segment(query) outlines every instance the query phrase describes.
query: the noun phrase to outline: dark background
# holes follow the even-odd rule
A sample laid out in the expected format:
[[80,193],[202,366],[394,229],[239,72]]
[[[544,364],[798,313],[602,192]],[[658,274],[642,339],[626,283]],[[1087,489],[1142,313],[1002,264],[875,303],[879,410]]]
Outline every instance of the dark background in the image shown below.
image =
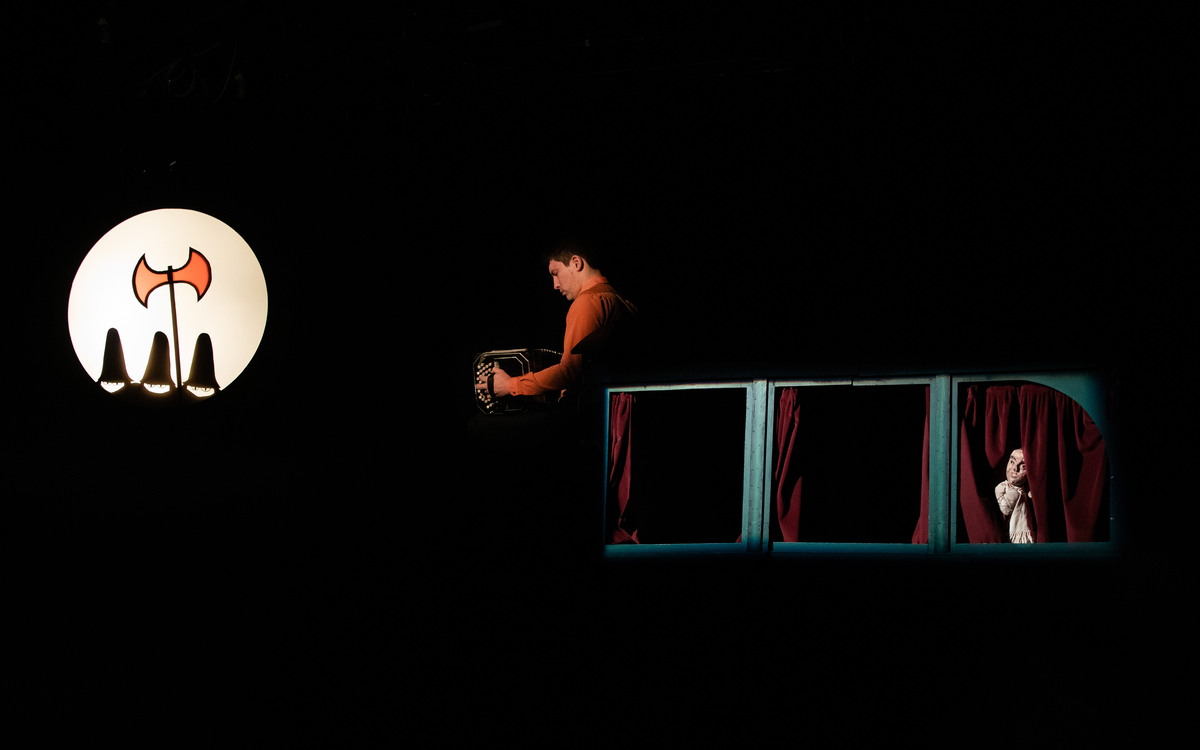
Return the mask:
[[[981,648],[1006,659],[983,625],[1019,580],[1027,593],[1012,629],[1043,654],[1048,630],[1091,634],[1070,657],[1110,679],[1115,655],[1105,646],[1131,596],[1122,564],[1031,568],[831,563],[714,566],[698,563],[609,569],[535,562],[548,527],[519,513],[488,537],[464,533],[467,381],[473,355],[487,349],[560,346],[565,303],[552,289],[538,254],[552,233],[583,228],[603,234],[613,250],[609,277],[640,309],[664,371],[681,378],[1095,369],[1108,375],[1131,485],[1138,475],[1144,389],[1159,349],[1145,331],[1179,328],[1175,296],[1160,282],[1174,238],[1164,229],[1184,204],[1165,179],[1179,155],[1180,72],[1189,53],[1181,23],[1152,11],[920,10],[876,3],[784,11],[772,3],[639,4],[470,3],[450,11],[420,3],[382,12],[319,3],[144,6],[114,2],[73,4],[32,24],[11,151],[20,289],[11,325],[9,367],[20,370],[8,497],[20,516],[8,529],[31,630],[51,637],[57,664],[111,669],[121,654],[162,654],[153,678],[200,684],[217,653],[255,674],[398,674],[436,653],[474,680],[476,698],[534,668],[540,686],[583,675],[670,672],[745,663],[742,647],[772,621],[805,628],[800,643],[829,642],[860,671],[884,665],[894,675],[915,648],[930,662],[926,639],[909,637],[933,617],[955,635],[937,649],[962,671]],[[237,381],[210,403],[176,413],[130,412],[87,381],[67,337],[66,305],[75,268],[104,232],[133,215],[165,206],[205,211],[236,229],[260,257],[271,300],[261,351]],[[174,466],[146,466],[139,445],[177,439],[180,464],[201,467],[185,487],[167,490]],[[515,458],[542,487],[545,463],[531,455]]]

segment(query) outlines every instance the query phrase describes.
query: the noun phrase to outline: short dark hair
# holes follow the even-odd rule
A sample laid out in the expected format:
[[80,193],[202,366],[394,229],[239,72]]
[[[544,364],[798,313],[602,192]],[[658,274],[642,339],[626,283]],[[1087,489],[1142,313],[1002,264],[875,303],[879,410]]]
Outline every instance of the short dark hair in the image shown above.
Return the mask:
[[604,254],[600,243],[593,237],[581,235],[569,235],[558,237],[549,243],[543,257],[544,265],[552,261],[557,261],[565,265],[569,263],[572,256],[578,255],[593,269],[599,270],[604,259]]

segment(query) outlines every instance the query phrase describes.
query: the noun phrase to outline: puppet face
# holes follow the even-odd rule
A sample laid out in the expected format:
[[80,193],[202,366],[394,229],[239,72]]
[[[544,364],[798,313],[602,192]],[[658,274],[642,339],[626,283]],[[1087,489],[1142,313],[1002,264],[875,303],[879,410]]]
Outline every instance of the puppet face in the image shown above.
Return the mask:
[[1010,483],[1017,486],[1025,486],[1027,480],[1026,467],[1022,449],[1018,449],[1013,451],[1008,463],[1006,471],[1007,478]]
[[577,260],[579,256],[575,256],[565,265],[556,260],[550,260],[548,270],[553,279],[554,289],[564,295],[568,301],[574,301],[581,290],[582,280],[582,262]]

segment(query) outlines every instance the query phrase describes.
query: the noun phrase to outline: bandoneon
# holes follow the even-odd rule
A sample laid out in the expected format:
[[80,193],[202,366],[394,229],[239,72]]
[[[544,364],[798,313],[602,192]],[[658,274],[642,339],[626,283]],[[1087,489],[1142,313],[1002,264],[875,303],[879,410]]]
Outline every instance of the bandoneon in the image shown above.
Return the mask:
[[561,353],[545,349],[511,349],[485,352],[477,355],[473,363],[472,387],[478,408],[485,414],[508,414],[521,413],[527,410],[531,402],[545,400],[544,396],[517,396],[497,398],[489,390],[475,390],[475,385],[479,382],[481,377],[486,377],[490,387],[491,381],[490,377],[498,367],[511,377],[518,377],[532,372],[536,372],[561,361]]

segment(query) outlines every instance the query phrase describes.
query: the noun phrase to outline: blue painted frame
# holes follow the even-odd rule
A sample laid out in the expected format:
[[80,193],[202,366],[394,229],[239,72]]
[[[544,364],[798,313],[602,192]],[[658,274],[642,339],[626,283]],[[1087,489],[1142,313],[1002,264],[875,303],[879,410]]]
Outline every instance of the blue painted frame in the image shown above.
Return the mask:
[[[612,393],[694,389],[745,388],[747,392],[743,492],[742,543],[634,545],[602,544],[605,559],[619,559],[688,556],[727,556],[766,555],[783,558],[878,557],[886,558],[1004,556],[1038,559],[1108,557],[1116,553],[1122,540],[1119,509],[1125,504],[1120,482],[1119,438],[1106,415],[1106,381],[1096,372],[1026,372],[955,375],[904,376],[845,379],[743,380],[619,386],[605,388],[604,436],[606,446],[610,430],[611,400]],[[771,507],[769,473],[774,460],[770,437],[774,432],[774,406],[776,387],[817,387],[833,385],[869,386],[926,385],[930,388],[929,542],[925,545],[898,543],[770,543],[768,536]],[[1021,545],[956,544],[955,540],[958,487],[958,391],[962,383],[1020,381],[1046,385],[1072,398],[1086,410],[1104,437],[1109,459],[1110,542]],[[603,503],[599,526],[603,535],[607,506],[607,480],[610,456],[604,450]]]

